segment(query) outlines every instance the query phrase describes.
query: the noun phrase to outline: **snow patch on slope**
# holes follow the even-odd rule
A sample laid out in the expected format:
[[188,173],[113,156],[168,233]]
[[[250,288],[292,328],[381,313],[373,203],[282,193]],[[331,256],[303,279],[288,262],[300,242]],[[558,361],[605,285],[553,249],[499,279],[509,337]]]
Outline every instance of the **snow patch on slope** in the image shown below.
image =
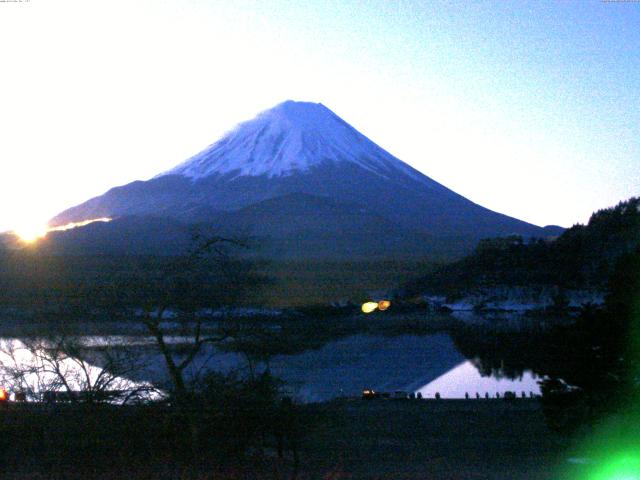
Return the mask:
[[289,100],[259,114],[255,119],[242,123],[215,143],[176,167],[160,175],[180,175],[196,180],[216,174],[227,174],[234,173],[238,176],[260,176],[265,174],[269,177],[287,176],[297,172],[305,172],[326,162],[352,162],[367,170],[384,177],[389,177],[401,171],[419,181],[425,181],[421,174],[387,152],[345,122],[322,104],[296,102]]

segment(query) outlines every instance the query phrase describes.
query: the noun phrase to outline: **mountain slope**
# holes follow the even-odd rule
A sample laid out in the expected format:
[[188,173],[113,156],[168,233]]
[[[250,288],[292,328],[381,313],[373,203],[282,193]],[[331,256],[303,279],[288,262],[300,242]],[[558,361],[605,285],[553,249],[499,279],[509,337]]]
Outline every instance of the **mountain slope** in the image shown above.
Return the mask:
[[[298,194],[328,199],[346,210],[365,205],[369,215],[385,219],[385,227],[364,236],[362,240],[352,239],[352,250],[366,251],[374,236],[402,236],[406,245],[388,245],[390,255],[407,251],[420,238],[422,252],[438,254],[455,244],[469,246],[483,237],[513,234],[529,236],[545,236],[544,230],[534,225],[491,211],[468,200],[417,171],[382,149],[321,104],[287,101],[242,124],[215,143],[177,167],[148,181],[140,181],[112,189],[103,195],[63,212],[50,222],[55,225],[92,218],[138,215],[171,218],[182,223],[211,222],[223,216],[228,224],[245,224],[242,209],[276,198],[278,202],[261,204],[261,210],[271,205],[273,216],[271,222],[286,223],[287,200],[293,210],[307,207],[293,204],[307,198]],[[321,229],[328,243],[337,238],[338,227],[326,224]],[[250,223],[253,230],[260,231],[263,222],[256,220]],[[316,216],[312,209],[307,209],[311,224]]]
[[[124,252],[135,254],[157,254],[162,255],[183,252],[188,249],[194,229],[231,237],[248,238],[255,247],[246,253],[261,256],[295,259],[347,259],[382,258],[391,256],[422,257],[429,255],[430,248],[442,241],[423,232],[405,229],[360,205],[339,203],[330,198],[298,193],[294,193],[256,203],[232,212],[216,212],[208,209],[191,211],[195,217],[206,218],[206,222],[186,224],[174,219],[148,216],[125,216],[108,223],[100,223],[63,232],[52,232],[39,246],[41,250],[56,254],[88,253],[113,254]],[[451,255],[460,254],[472,245],[455,243],[446,250]]]
[[388,256],[390,252],[405,257],[421,257],[428,254],[427,246],[433,244],[433,239],[423,232],[400,227],[362,205],[341,203],[329,198],[299,193],[293,193],[253,204],[236,211],[223,214],[215,219],[212,227],[217,231],[240,235],[247,234],[253,236],[260,248],[260,252],[269,256],[296,258],[378,258]]

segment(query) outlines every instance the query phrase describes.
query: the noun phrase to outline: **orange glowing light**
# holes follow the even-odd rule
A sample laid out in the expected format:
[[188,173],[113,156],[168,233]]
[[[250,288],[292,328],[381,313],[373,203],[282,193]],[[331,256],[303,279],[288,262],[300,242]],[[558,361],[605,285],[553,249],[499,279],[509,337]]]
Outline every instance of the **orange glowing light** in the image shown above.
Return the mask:
[[2,388],[0,388],[0,402],[3,402],[8,400],[8,395],[6,389]]
[[388,309],[390,307],[391,303],[389,300],[383,300],[378,302],[378,308],[380,311],[384,311]]

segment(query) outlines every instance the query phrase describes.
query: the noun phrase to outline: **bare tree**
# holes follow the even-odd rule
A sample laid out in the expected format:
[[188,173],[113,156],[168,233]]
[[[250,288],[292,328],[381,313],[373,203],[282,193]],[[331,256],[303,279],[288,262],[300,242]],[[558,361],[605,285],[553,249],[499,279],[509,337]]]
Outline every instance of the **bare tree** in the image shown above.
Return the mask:
[[[200,308],[215,306],[221,302],[220,292],[210,287],[220,286],[231,274],[228,255],[223,246],[243,246],[242,242],[220,237],[215,237],[205,240],[198,238],[195,248],[185,256],[170,261],[160,272],[160,277],[153,280],[155,282],[148,294],[141,313],[141,321],[153,338],[165,364],[170,379],[173,396],[179,404],[189,398],[189,387],[185,373],[205,345],[222,342],[230,336],[231,331],[220,321],[214,330],[205,328],[202,316],[197,314]],[[168,336],[179,334],[181,342],[173,342]]]
[[23,393],[30,399],[61,399],[76,403],[94,403],[109,402],[126,403],[157,397],[158,393],[151,384],[143,382],[135,382],[128,379],[141,367],[127,348],[115,348],[109,345],[90,345],[84,337],[60,335],[52,337],[4,341],[0,348],[0,375],[5,383],[14,391]]
[[[207,383],[197,376],[206,377],[208,371],[207,360],[221,345],[231,342],[245,333],[246,328],[239,322],[223,314],[207,318],[203,311],[223,310],[234,305],[249,291],[253,292],[263,279],[255,274],[253,262],[240,259],[233,253],[249,246],[246,240],[215,235],[209,236],[195,235],[192,249],[186,255],[166,261],[163,266],[145,286],[144,304],[139,312],[142,323],[153,338],[168,373],[170,394],[179,415],[190,432],[192,455],[197,459],[201,446],[201,435],[204,419],[209,415],[206,411],[207,401],[201,394]],[[148,272],[142,272],[142,278],[148,277]],[[141,280],[134,280],[135,285],[141,285]]]

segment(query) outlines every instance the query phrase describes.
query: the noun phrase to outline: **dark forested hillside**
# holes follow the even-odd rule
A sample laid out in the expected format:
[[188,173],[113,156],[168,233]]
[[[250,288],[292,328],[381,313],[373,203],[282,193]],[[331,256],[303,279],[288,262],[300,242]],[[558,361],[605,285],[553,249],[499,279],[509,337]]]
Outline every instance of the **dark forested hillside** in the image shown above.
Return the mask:
[[444,266],[425,276],[408,283],[405,290],[409,296],[425,292],[455,294],[475,287],[555,285],[564,288],[605,288],[618,258],[633,251],[640,243],[640,197],[634,197],[615,206],[594,212],[587,225],[575,225],[553,240],[533,238],[525,242],[521,236],[513,236],[481,240],[472,254],[459,261]]

